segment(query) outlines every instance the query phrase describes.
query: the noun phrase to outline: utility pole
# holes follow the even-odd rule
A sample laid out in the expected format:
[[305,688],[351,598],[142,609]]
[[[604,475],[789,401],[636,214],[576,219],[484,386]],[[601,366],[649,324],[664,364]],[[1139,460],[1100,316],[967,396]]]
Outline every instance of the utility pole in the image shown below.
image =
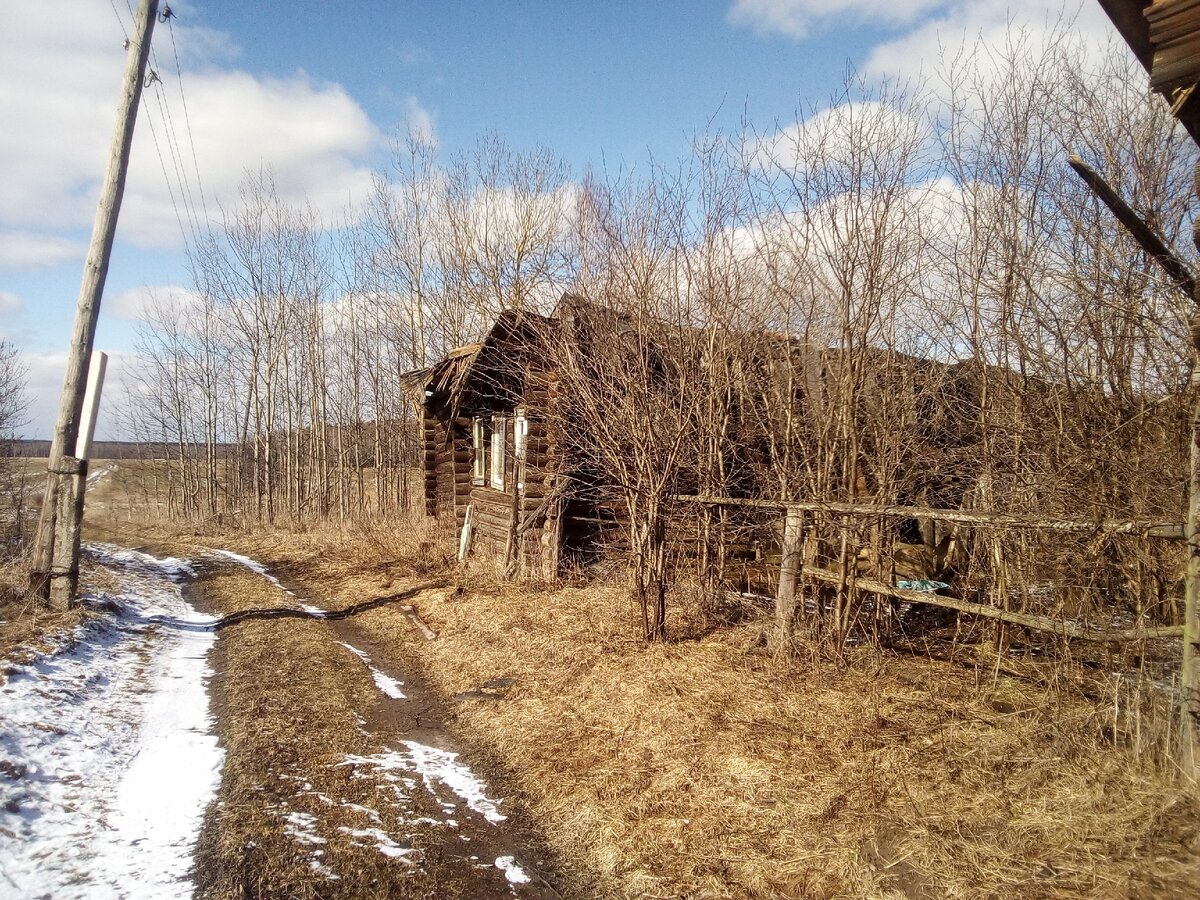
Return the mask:
[[29,587],[38,597],[60,609],[74,603],[78,581],[78,540],[86,481],[86,463],[75,454],[84,399],[85,380],[90,364],[96,326],[122,199],[136,119],[153,29],[157,18],[158,0],[140,0],[131,37],[126,46],[127,58],[116,125],[80,289],[59,410],[49,456],[46,486],[33,553]]

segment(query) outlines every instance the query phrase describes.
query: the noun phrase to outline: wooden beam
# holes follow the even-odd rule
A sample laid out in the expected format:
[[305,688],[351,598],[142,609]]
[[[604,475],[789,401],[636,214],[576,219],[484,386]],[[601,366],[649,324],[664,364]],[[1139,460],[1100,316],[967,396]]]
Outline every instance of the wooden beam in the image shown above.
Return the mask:
[[675,495],[672,499],[680,502],[778,510],[793,509],[804,512],[821,512],[838,515],[915,519],[925,518],[978,527],[1004,527],[1086,534],[1130,534],[1165,540],[1184,541],[1184,527],[1182,523],[1154,520],[1103,520],[1097,521],[1024,517],[1006,514],[896,505],[839,502],[743,499],[689,495]]
[[1103,177],[1077,155],[1073,154],[1067,159],[1070,166],[1109,209],[1149,256],[1155,259],[1177,286],[1191,298],[1195,294],[1196,283],[1190,268],[1174,254],[1158,234],[1106,181]]
[[[1099,0],[1100,5],[1113,23],[1120,35],[1148,74],[1152,74],[1154,59],[1154,46],[1151,40],[1149,23],[1145,16],[1146,9],[1151,5],[1150,0]],[[1194,91],[1186,95],[1174,110],[1175,116],[1196,143],[1200,146],[1200,92]],[[1172,96],[1166,99],[1174,104],[1176,98]]]
[[[1105,631],[1095,631],[1084,628],[1075,623],[1043,616],[1004,610],[992,606],[929,593],[900,589],[869,578],[857,578],[854,585],[857,589],[910,602],[948,609],[967,614],[1021,626],[1036,631],[1050,633],[1063,638],[1102,643],[1127,642],[1158,638],[1178,638],[1184,634],[1184,626],[1157,626]],[[841,574],[816,567],[804,566],[801,574],[822,582],[839,585],[844,581]]]

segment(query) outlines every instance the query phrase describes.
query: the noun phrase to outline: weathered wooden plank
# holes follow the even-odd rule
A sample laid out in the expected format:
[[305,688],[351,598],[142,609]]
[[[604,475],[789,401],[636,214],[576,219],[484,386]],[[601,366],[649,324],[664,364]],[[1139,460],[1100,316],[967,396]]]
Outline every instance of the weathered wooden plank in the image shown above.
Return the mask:
[[[963,613],[1021,626],[1037,631],[1051,633],[1064,638],[1103,643],[1136,641],[1157,638],[1173,638],[1183,636],[1183,626],[1156,626],[1106,631],[1093,631],[1075,623],[1043,616],[1000,609],[996,607],[923,592],[899,589],[871,579],[857,578],[855,584],[856,589],[911,602],[954,610]],[[843,575],[816,567],[802,566],[802,574],[822,582],[838,585],[843,584]]]
[[806,512],[820,512],[840,515],[911,519],[927,518],[951,523],[989,527],[1005,527],[1087,534],[1131,534],[1166,540],[1183,540],[1181,523],[1159,520],[1104,520],[1094,521],[1020,516],[1008,514],[882,504],[813,501],[769,500],[711,497],[699,495],[676,495],[672,499],[682,502],[777,510],[793,508]]

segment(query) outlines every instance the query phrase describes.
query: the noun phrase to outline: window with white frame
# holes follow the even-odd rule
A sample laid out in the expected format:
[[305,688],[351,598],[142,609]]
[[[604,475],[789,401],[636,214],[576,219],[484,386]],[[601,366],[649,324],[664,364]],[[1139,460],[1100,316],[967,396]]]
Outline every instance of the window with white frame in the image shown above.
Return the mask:
[[472,483],[480,485],[485,483],[488,471],[487,466],[487,448],[485,420],[481,417],[474,417],[472,424],[472,446],[473,452],[472,475]]
[[492,426],[490,446],[490,487],[499,490],[505,490],[505,461],[506,421],[504,416],[495,414],[492,418]]
[[513,427],[514,463],[514,477],[517,482],[518,491],[524,491],[526,451],[528,434],[528,419],[525,410],[520,408],[516,410]]

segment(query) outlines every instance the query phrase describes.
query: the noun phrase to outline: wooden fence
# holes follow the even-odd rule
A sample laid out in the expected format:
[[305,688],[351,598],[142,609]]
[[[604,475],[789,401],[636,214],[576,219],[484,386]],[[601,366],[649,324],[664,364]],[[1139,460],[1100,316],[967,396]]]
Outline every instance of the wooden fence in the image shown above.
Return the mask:
[[1078,623],[927,592],[899,588],[875,579],[859,577],[843,560],[840,573],[821,568],[804,559],[805,519],[819,514],[860,519],[924,519],[980,528],[1023,529],[1085,535],[1127,535],[1174,542],[1185,541],[1184,524],[1159,520],[1108,520],[1094,521],[1031,517],[998,513],[893,505],[841,502],[757,500],[679,494],[674,500],[704,506],[740,507],[779,511],[783,516],[782,554],[775,602],[780,628],[786,628],[794,617],[798,579],[804,577],[837,586],[840,592],[859,590],[884,597],[941,608],[1054,635],[1060,638],[1104,643],[1138,641],[1154,638],[1183,638],[1184,625],[1152,626],[1141,624],[1125,629],[1092,630]]

